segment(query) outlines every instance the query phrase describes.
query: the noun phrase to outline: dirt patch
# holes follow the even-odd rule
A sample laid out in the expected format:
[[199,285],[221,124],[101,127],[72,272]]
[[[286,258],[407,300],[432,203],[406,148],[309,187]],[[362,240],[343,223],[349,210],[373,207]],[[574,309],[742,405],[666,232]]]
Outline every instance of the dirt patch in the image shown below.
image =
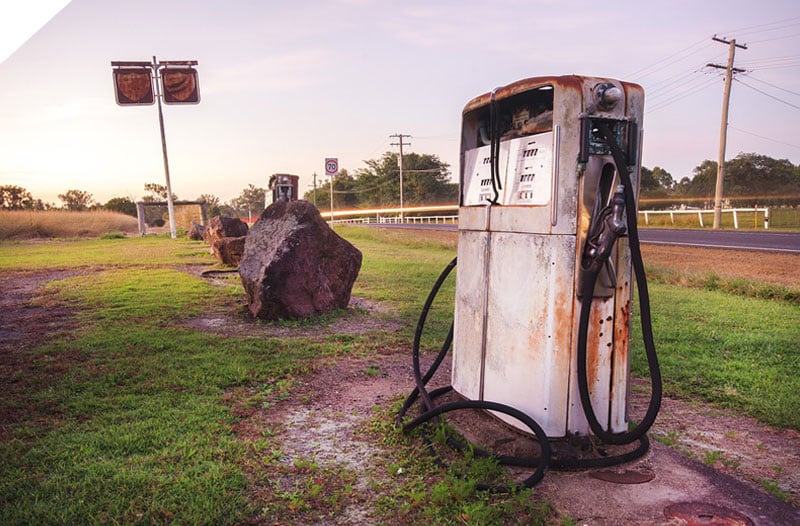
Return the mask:
[[253,318],[247,309],[246,304],[233,302],[218,309],[187,321],[185,326],[199,331],[229,336],[271,338],[297,338],[322,337],[337,334],[361,334],[374,331],[386,331],[399,329],[400,325],[391,315],[390,311],[378,303],[364,298],[352,297],[348,309],[312,321],[292,323],[282,322],[269,322]]
[[22,422],[33,421],[43,424],[51,421],[60,415],[60,409],[48,403],[45,396],[34,404],[23,402],[19,394],[33,390],[44,390],[47,386],[60,381],[64,373],[81,359],[78,354],[52,353],[36,351],[39,346],[65,338],[78,326],[73,309],[59,300],[57,296],[42,289],[48,283],[77,275],[80,271],[24,272],[4,271],[0,277],[0,360],[0,440],[4,440],[12,428]]
[[[787,501],[800,508],[800,432],[790,429],[776,429],[730,410],[716,407],[693,400],[673,398],[664,398],[658,417],[650,434],[672,447],[704,463],[717,470],[748,481],[757,487],[769,486],[786,494]],[[640,379],[633,379],[634,388],[629,407],[632,415],[643,414],[649,399],[649,387]]]
[[797,270],[800,265],[800,255],[768,252],[737,251],[728,249],[695,248],[653,244],[642,244],[641,248],[643,260],[646,266],[652,266],[666,269],[680,273],[688,273],[698,275],[715,274],[722,277],[739,278],[776,284],[792,288],[800,287]]

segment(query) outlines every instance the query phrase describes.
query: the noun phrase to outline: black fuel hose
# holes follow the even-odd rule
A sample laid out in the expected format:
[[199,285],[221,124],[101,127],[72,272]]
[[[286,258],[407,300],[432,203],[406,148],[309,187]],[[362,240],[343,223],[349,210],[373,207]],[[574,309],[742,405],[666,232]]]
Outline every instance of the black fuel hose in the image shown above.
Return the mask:
[[597,126],[610,148],[621,181],[624,188],[625,207],[632,264],[636,280],[640,309],[641,326],[651,382],[651,395],[647,410],[641,422],[630,431],[619,433],[610,433],[600,424],[591,405],[587,373],[587,338],[592,299],[595,285],[601,268],[596,265],[585,271],[581,285],[582,299],[580,313],[577,346],[577,367],[578,385],[582,407],[592,432],[605,443],[618,445],[630,443],[644,436],[653,424],[659,411],[662,399],[662,380],[653,338],[649,296],[639,242],[636,207],[632,184],[623,152],[617,143],[608,125],[604,122],[598,121]]
[[[404,432],[408,432],[421,425],[445,413],[458,410],[471,409],[492,410],[515,418],[528,427],[539,443],[541,451],[540,457],[536,458],[519,457],[504,455],[494,457],[499,464],[536,468],[533,474],[520,483],[520,487],[529,488],[541,481],[549,465],[551,449],[544,430],[529,416],[516,408],[495,402],[476,400],[465,400],[438,405],[434,405],[434,399],[452,390],[451,384],[428,393],[426,385],[433,376],[451,347],[453,335],[452,323],[447,337],[435,360],[424,375],[420,371],[420,344],[425,322],[431,307],[441,287],[450,273],[455,267],[457,261],[455,257],[445,268],[435,283],[426,300],[417,323],[412,350],[413,356],[413,370],[416,386],[407,398],[398,413],[397,424],[401,426]],[[409,422],[403,422],[408,410],[418,398],[422,398],[424,408],[421,415]],[[478,484],[476,489],[499,492],[511,491],[513,487]],[[490,454],[478,448],[474,449],[476,456],[487,456]],[[460,446],[451,442],[454,447]]]

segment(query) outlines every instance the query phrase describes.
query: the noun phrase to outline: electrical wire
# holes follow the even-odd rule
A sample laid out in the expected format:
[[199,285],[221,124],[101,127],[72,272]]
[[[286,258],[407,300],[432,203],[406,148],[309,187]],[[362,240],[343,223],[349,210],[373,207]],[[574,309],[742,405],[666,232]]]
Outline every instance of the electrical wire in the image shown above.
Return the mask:
[[709,79],[702,84],[697,86],[691,90],[678,92],[669,98],[656,103],[650,106],[645,113],[649,113],[660,110],[685,99],[690,96],[700,92],[717,83],[719,76],[715,76],[717,77]]
[[764,91],[754,87],[746,83],[738,78],[734,78],[735,81],[749,88],[770,98],[782,103],[795,109],[800,110],[800,106],[796,105],[784,100],[770,94]]
[[[735,33],[741,36],[744,35],[750,35],[798,26],[800,26],[800,17],[791,17],[793,18],[783,19],[772,22],[765,23],[752,26],[747,26],[723,32],[723,34],[731,34]],[[778,26],[776,27],[768,27],[770,26]]]
[[[708,48],[712,45],[707,39],[703,39],[692,44],[662,59],[648,65],[627,75],[628,78],[637,78],[642,79],[654,73],[683,60]],[[693,48],[702,44],[699,49],[686,53]],[[652,69],[654,71],[648,71]]]
[[753,136],[762,139],[787,146],[800,149],[800,145],[793,144],[782,141],[772,138],[757,134],[734,126],[728,123],[728,128],[738,131],[738,132]]

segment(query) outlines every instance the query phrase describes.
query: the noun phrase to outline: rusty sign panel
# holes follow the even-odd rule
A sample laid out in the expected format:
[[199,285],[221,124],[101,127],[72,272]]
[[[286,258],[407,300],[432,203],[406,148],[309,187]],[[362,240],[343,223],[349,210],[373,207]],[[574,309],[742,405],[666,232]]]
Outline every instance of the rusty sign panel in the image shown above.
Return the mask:
[[152,75],[150,67],[146,68],[130,68],[114,69],[113,74],[116,102],[120,105],[152,105],[155,101],[152,82]]
[[197,70],[190,68],[166,68],[161,71],[161,80],[163,97],[166,104],[198,104],[200,99]]

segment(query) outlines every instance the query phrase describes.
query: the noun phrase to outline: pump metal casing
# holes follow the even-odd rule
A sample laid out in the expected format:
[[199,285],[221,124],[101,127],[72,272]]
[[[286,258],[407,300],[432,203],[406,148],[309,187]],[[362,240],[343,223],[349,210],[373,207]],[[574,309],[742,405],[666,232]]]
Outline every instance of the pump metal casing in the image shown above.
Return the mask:
[[[574,76],[528,78],[475,98],[464,108],[462,125],[458,256],[452,384],[456,391],[468,399],[495,401],[518,408],[536,420],[550,438],[590,432],[579,399],[576,372],[576,343],[581,302],[589,299],[579,297],[583,249],[595,206],[605,206],[618,182],[611,153],[593,130],[597,119],[609,124],[627,155],[635,195],[638,191],[644,91],[639,85],[611,79]],[[631,259],[626,237],[617,242],[609,266],[595,290],[588,333],[588,380],[593,408],[604,428],[614,432],[625,431],[629,375],[629,346],[631,291]],[[496,185],[491,182],[492,150],[496,151]],[[516,420],[501,414],[497,416],[524,430]],[[491,147],[492,130],[500,143]]]

